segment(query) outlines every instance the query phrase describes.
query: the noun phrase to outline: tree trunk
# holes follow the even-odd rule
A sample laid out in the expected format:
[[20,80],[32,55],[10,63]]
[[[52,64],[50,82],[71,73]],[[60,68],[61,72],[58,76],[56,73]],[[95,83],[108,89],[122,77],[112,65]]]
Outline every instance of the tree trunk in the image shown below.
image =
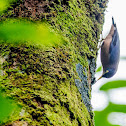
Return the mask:
[[51,24],[51,28],[55,30],[55,32],[61,35],[63,39],[68,44],[61,44],[54,46],[41,48],[32,46],[24,45],[13,45],[4,43],[0,44],[1,54],[5,56],[2,65],[2,69],[4,74],[2,76],[0,87],[3,88],[7,95],[15,100],[22,107],[21,112],[23,111],[23,113],[16,117],[9,118],[6,122],[2,123],[2,125],[17,126],[38,126],[42,125],[47,126],[51,125],[58,126],[94,126],[93,114],[91,104],[91,87],[95,80],[95,73],[98,41],[102,30],[104,15],[105,8],[108,1],[106,0],[48,0],[19,0],[10,6],[7,11],[2,14],[0,18],[2,21],[8,18],[19,18],[23,17],[28,20],[37,21],[45,21]]

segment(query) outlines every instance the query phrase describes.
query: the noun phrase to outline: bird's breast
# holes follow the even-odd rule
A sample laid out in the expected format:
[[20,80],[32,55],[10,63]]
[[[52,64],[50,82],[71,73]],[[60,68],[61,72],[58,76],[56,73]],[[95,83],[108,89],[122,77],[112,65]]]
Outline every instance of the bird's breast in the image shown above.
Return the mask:
[[101,47],[101,60],[103,68],[104,70],[105,66],[106,68],[109,63],[109,50],[110,44],[112,40],[112,36],[110,35],[108,35],[104,41]]

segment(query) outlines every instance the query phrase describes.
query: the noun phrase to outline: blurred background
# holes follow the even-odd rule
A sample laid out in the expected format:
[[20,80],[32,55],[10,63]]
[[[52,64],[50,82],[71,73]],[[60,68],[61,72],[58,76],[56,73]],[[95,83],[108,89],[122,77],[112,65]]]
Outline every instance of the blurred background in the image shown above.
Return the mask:
[[[109,79],[103,78],[93,85],[92,90],[92,100],[91,100],[94,113],[95,113],[95,118],[94,116],[96,126],[126,126],[126,47],[125,32],[126,24],[125,26],[126,20],[125,14],[126,10],[125,4],[126,6],[126,1],[122,0],[109,0],[107,10],[106,8],[105,17],[105,22],[103,27],[103,31],[101,37],[102,35],[104,39],[106,37],[110,29],[112,22],[112,16],[113,16],[117,26],[118,31],[120,38],[120,51],[121,55],[118,70],[115,76]],[[98,79],[102,74],[102,70],[100,58],[100,49],[99,51],[99,55],[97,59],[97,68],[96,79]]]

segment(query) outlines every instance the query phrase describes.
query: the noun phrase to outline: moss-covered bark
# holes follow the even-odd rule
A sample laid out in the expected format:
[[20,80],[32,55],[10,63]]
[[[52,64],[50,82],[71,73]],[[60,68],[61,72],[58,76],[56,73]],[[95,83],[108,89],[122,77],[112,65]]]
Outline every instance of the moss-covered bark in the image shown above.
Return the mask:
[[[23,1],[17,0],[19,1],[15,3],[5,12],[0,17],[1,21],[11,17],[15,18],[20,18],[24,17],[35,22],[36,20],[48,22],[51,26],[58,34],[62,35],[63,40],[67,43],[53,46],[41,48],[32,46],[22,45],[16,45],[0,44],[0,51],[5,60],[2,65],[3,74],[0,81],[0,87],[5,91],[8,96],[13,98],[22,106],[22,110],[24,110],[24,114],[12,119],[10,119],[2,125],[21,125],[38,126],[42,125],[67,126],[93,126],[93,115],[91,109],[90,100],[90,96],[91,86],[95,80],[94,76],[95,72],[95,64],[97,53],[97,46],[100,34],[102,30],[103,21],[104,17],[104,13],[106,6],[107,0],[51,0],[21,0]],[[83,88],[79,87],[83,85]]]

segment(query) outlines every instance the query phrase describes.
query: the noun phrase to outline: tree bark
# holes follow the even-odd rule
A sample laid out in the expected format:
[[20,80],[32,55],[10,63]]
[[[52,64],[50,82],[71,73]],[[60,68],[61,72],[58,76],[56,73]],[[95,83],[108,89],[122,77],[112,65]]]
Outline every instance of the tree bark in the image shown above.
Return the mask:
[[24,111],[24,114],[12,119],[7,121],[2,125],[23,126],[38,126],[42,125],[47,126],[51,125],[58,126],[94,126],[93,114],[91,105],[90,101],[91,97],[91,87],[95,82],[95,74],[96,62],[98,47],[97,49],[99,38],[101,33],[104,20],[104,13],[108,0],[51,0],[19,0],[12,4],[8,9],[8,11],[4,12],[0,17],[1,21],[2,21],[8,18],[23,18],[34,21],[44,21],[48,22],[55,31],[62,36],[62,37],[68,44],[62,44],[54,46],[42,48],[32,46],[22,45],[15,45],[1,44],[0,46],[1,54],[5,53],[6,50],[7,56],[4,61],[2,65],[2,69],[4,73],[1,80],[1,87],[5,89],[6,94],[14,99],[22,106],[22,111]]

